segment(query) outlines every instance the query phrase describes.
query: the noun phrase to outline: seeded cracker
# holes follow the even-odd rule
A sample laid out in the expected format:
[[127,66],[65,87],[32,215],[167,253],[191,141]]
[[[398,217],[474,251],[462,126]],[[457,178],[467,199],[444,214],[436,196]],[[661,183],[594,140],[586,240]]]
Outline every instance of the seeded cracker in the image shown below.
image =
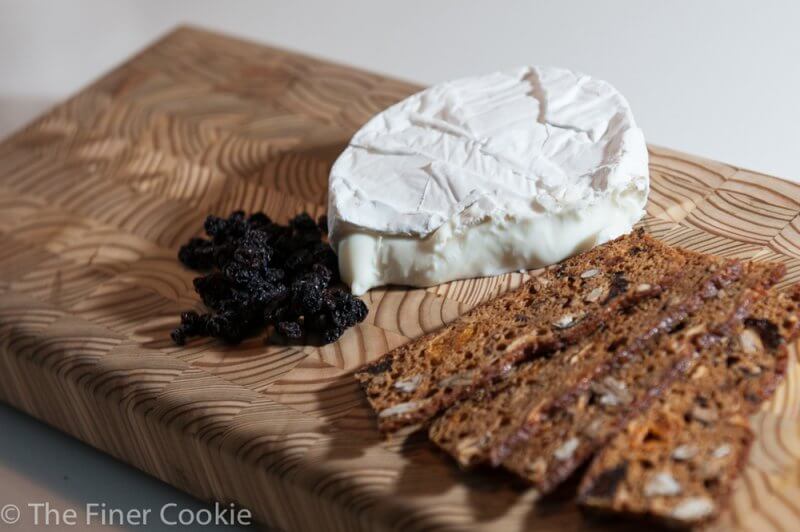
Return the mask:
[[[754,304],[783,274],[785,268],[769,263],[746,263],[739,281],[708,292],[702,304],[689,311],[680,327],[672,328],[647,350],[634,350],[627,348],[617,351],[601,372],[591,379],[589,386],[570,402],[553,411],[551,415],[523,431],[527,439],[519,438],[502,463],[504,467],[534,484],[540,492],[550,492],[583,464],[632,418],[645,409],[672,383],[683,378],[694,362],[694,353],[724,338],[740,325]],[[553,451],[572,437],[579,439],[579,445],[568,459],[560,461]],[[541,459],[545,465],[543,471],[530,471],[531,465]],[[696,289],[704,285],[688,283]]]
[[549,269],[520,288],[474,309],[440,330],[412,341],[389,353],[356,375],[377,415],[380,430],[387,433],[429,422],[433,416],[482,387],[517,363],[572,344],[594,331],[613,314],[641,300],[657,296],[678,278],[686,262],[687,253],[673,249],[638,231],[579,255]]
[[[625,383],[605,375],[620,352],[630,356],[653,347],[660,336],[684,321],[689,314],[698,310],[707,298],[716,297],[718,290],[738,279],[741,272],[741,264],[714,257],[688,253],[681,278],[658,296],[643,300],[623,312],[616,312],[606,319],[601,329],[580,339],[572,345],[521,364],[497,378],[492,385],[446,411],[430,427],[430,438],[449,453],[463,466],[489,461],[498,466],[517,444],[524,441],[556,412],[570,404],[580,395],[592,393],[604,404],[626,408],[633,399]],[[566,454],[565,449],[575,449],[566,439],[558,444],[558,457]],[[563,456],[559,464],[572,457]],[[633,288],[640,292],[641,283]]]
[[[579,489],[579,501],[585,508],[600,512],[613,512],[635,517],[646,517],[682,527],[700,524],[716,517],[728,502],[733,485],[746,460],[754,436],[747,419],[772,393],[786,369],[787,359],[786,343],[796,338],[800,329],[800,287],[795,286],[786,292],[776,292],[759,302],[749,318],[726,341],[702,352],[688,379],[677,382],[641,417],[631,422],[593,461]],[[675,487],[667,492],[652,489],[661,479],[667,479]]]

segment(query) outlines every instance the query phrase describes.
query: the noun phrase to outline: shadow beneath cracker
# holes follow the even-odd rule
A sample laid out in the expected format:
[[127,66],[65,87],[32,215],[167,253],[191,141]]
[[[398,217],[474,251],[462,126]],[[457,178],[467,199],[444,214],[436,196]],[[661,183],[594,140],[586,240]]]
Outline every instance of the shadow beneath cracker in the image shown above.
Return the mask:
[[632,532],[641,530],[641,524],[637,524],[625,519],[590,514],[579,507],[576,502],[576,495],[581,480],[588,466],[588,462],[572,474],[568,479],[552,492],[541,497],[537,500],[526,517],[526,522],[531,529],[546,528],[546,529],[557,528],[561,530]]
[[321,404],[346,388],[353,402],[346,411],[329,406],[313,414],[324,421],[329,442],[325,460],[352,461],[353,471],[362,468],[372,471],[376,466],[393,474],[391,483],[388,487],[393,505],[404,499],[423,500],[430,505],[442,504],[462,506],[464,512],[477,522],[486,523],[501,518],[518,502],[524,491],[515,486],[507,474],[499,470],[485,469],[467,471],[459,469],[453,461],[430,442],[424,429],[386,440],[378,430],[375,416],[360,385],[355,380],[351,371],[342,375],[328,386],[317,391],[317,399]]
[[415,431],[394,439],[385,440],[379,433],[375,415],[351,373],[340,375],[331,386],[318,390],[319,402],[330,399],[332,390],[348,389],[353,401],[346,410],[332,407],[315,414],[325,420],[328,435],[331,439],[325,459],[352,463],[352,471],[363,469],[372,473],[377,468],[392,474],[390,483],[386,486],[392,505],[408,504],[407,511],[412,512],[420,506],[447,508],[456,514],[462,513],[472,521],[483,526],[517,523],[517,514],[527,530],[543,530],[632,531],[640,529],[637,524],[624,519],[587,515],[575,503],[575,494],[586,467],[577,471],[554,492],[541,497],[531,488],[506,471],[486,466],[464,471],[445,453],[430,442],[424,430]]

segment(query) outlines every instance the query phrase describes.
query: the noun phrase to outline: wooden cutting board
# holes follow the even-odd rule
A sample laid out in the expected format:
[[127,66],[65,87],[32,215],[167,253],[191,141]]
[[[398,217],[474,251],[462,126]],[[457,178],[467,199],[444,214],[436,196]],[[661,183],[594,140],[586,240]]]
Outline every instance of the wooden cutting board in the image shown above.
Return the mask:
[[[427,289],[377,289],[366,295],[370,316],[335,344],[321,348],[267,344],[259,337],[233,348],[203,339],[177,349],[168,338],[180,311],[199,304],[190,282],[194,276],[176,261],[177,246],[199,232],[206,213],[226,214],[235,209],[262,210],[281,221],[302,210],[317,215],[325,211],[326,179],[330,166],[353,132],[373,114],[418,89],[413,85],[345,67],[188,28],[178,29],[0,144],[0,399],[203,500],[235,501],[251,509],[260,521],[285,530],[431,529],[562,530],[602,527],[583,519],[568,501],[535,502],[537,494],[513,487],[505,475],[461,472],[421,437],[404,442],[382,442],[351,372],[410,338],[441,326],[475,305],[520,284],[526,276],[515,273],[494,278],[454,282]],[[800,185],[652,146],[651,159],[652,193],[644,225],[662,240],[701,251],[756,260],[779,260],[789,265],[785,286],[800,278]],[[759,438],[721,529],[797,530],[800,523],[800,368],[793,360],[786,383],[754,421]]]

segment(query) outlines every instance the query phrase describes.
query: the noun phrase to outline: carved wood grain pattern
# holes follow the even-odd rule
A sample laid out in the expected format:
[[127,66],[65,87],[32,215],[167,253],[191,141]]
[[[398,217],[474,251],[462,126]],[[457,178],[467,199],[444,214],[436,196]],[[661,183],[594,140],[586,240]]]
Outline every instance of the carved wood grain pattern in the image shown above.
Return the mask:
[[800,204],[796,194],[796,185],[770,176],[762,176],[743,171],[739,171],[721,185],[704,199],[698,207],[690,212],[684,221],[686,225],[717,235],[756,245],[764,245],[774,238],[796,217]]
[[[370,310],[367,320],[331,346],[289,346],[275,339],[254,338],[232,348],[204,338],[179,349],[167,338],[180,310],[199,306],[191,284],[193,275],[174,260],[178,244],[199,232],[205,213],[263,209],[281,222],[302,209],[317,215],[325,211],[326,177],[335,158],[354,131],[375,112],[418,89],[413,85],[319,60],[184,27],[173,32],[0,144],[0,399],[202,499],[234,500],[252,509],[260,520],[284,530],[577,529],[602,528],[602,524],[584,520],[570,503],[536,502],[535,492],[516,489],[504,475],[461,472],[420,437],[383,442],[351,371],[415,336],[434,330],[476,305],[522,284],[533,272],[457,281],[425,289],[379,288],[364,296]],[[786,262],[789,272],[783,285],[800,281],[800,186],[658,147],[650,147],[652,194],[641,226],[668,243],[729,256]],[[793,356],[786,382],[753,421],[758,437],[732,503],[717,529],[792,530],[800,521],[800,367]]]
[[671,150],[651,146],[649,150],[651,179],[651,190],[646,212],[656,217],[673,222],[680,222],[701,202],[735,172],[735,168],[717,162],[695,158],[688,160],[682,155]]

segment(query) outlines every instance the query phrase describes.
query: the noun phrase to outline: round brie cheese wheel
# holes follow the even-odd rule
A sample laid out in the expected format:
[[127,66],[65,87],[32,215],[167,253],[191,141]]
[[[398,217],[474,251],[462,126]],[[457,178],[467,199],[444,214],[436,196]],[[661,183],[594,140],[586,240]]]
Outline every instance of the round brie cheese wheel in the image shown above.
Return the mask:
[[548,265],[630,231],[643,214],[649,188],[647,146],[625,98],[608,83],[569,70],[547,67],[522,67],[515,70],[446,82],[422,91],[382,111],[357,132],[330,171],[328,219],[330,242],[338,254],[342,277],[356,295],[383,284],[428,286],[456,279],[490,275]]

